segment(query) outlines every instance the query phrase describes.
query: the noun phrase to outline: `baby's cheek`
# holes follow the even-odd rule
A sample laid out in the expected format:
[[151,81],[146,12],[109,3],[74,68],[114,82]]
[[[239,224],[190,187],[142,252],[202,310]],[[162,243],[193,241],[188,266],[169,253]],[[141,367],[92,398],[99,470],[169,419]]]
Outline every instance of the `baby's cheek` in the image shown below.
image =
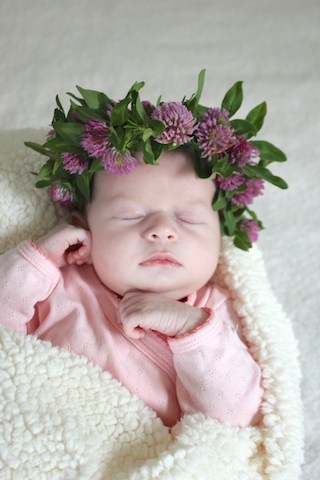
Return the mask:
[[108,271],[115,272],[121,271],[125,266],[127,262],[126,259],[130,251],[130,244],[129,240],[126,235],[122,234],[108,232],[108,234],[101,236],[97,242],[93,241],[94,256],[101,269]]
[[219,232],[215,231],[212,236],[205,241],[202,248],[198,258],[199,258],[199,263],[201,262],[204,274],[211,278],[215,271],[218,263],[221,245],[221,240],[220,229]]
[[113,250],[117,247],[118,241],[118,235],[116,235],[108,230],[102,229],[100,231],[92,232],[92,241],[93,249],[94,249],[100,252],[100,254],[104,252],[108,249],[108,251]]

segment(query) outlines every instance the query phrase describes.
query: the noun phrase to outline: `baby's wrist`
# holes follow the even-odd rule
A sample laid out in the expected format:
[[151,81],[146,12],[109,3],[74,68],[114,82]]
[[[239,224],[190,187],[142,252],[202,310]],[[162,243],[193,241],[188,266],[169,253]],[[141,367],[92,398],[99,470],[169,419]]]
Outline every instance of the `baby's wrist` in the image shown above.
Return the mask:
[[52,254],[51,255],[44,246],[41,241],[37,240],[37,241],[30,240],[30,243],[32,247],[36,250],[55,266],[58,267],[56,260]]
[[183,327],[179,330],[175,336],[178,337],[186,335],[191,333],[201,327],[206,322],[209,317],[209,313],[206,310],[195,307],[192,307],[193,309],[188,319],[185,323]]

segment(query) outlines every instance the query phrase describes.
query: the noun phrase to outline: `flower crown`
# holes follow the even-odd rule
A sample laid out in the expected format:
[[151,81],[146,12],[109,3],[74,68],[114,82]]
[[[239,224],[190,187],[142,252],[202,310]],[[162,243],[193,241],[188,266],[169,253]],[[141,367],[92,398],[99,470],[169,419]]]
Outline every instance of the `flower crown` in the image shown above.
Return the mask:
[[262,223],[249,207],[255,197],[262,194],[265,180],[283,189],[287,188],[285,181],[271,173],[267,166],[273,161],[282,162],[286,160],[285,154],[269,142],[248,140],[261,129],[266,113],[266,102],[261,103],[250,111],[245,119],[230,119],[240,107],[243,99],[242,82],[238,81],[226,93],[220,108],[209,108],[199,104],[204,82],[205,70],[199,73],[197,92],[188,99],[184,97],[182,101],[162,102],[160,96],[155,105],[140,99],[139,90],[144,86],[144,82],[134,83],[125,98],[116,102],[103,93],[77,87],[82,99],[70,93],[71,103],[69,111],[65,113],[57,95],[52,127],[47,136],[47,141],[42,145],[25,141],[25,145],[50,158],[37,173],[31,172],[39,177],[35,187],[41,188],[50,186],[51,199],[67,207],[73,207],[83,211],[85,205],[90,199],[93,174],[103,169],[112,174],[127,174],[135,168],[137,163],[134,153],[141,149],[145,163],[155,165],[163,150],[170,151],[184,145],[192,151],[198,176],[214,180],[217,188],[212,206],[214,210],[219,211],[222,233],[234,237],[234,245],[247,251],[257,239],[259,230],[263,228]]

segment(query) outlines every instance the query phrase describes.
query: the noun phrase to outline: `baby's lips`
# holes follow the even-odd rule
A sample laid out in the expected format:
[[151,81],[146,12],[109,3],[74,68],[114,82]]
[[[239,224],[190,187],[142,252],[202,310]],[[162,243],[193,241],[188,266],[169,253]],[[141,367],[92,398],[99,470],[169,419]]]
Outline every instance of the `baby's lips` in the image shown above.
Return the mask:
[[157,264],[166,264],[171,265],[182,266],[181,265],[173,256],[166,252],[160,253],[162,252],[158,252],[157,254],[156,252],[138,265],[145,266]]

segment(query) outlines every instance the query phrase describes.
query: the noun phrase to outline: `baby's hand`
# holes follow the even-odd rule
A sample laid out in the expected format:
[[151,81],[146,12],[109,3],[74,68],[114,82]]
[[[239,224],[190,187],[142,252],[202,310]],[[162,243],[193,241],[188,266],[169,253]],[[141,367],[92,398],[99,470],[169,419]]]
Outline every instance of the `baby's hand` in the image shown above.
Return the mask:
[[56,227],[47,234],[34,242],[41,252],[42,252],[53,262],[60,268],[66,265],[75,263],[79,265],[86,263],[91,263],[90,257],[91,251],[91,233],[87,230],[68,224],[61,224]]
[[208,317],[206,312],[198,308],[175,300],[169,299],[161,295],[148,292],[135,292],[126,293],[120,303],[119,308],[119,313],[125,333],[129,336],[136,339],[142,338],[145,334],[145,330],[151,329],[169,336],[177,336],[191,331],[205,322]]

